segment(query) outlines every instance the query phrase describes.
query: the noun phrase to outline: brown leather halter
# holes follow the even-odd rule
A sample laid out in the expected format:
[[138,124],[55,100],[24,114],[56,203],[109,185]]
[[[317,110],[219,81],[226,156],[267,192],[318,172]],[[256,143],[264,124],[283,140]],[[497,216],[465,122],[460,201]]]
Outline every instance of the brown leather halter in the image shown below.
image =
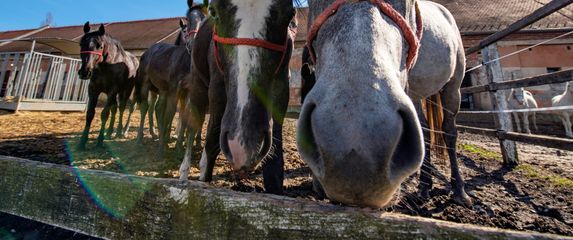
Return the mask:
[[418,2],[415,2],[416,19],[417,30],[416,35],[405,19],[399,12],[394,9],[392,5],[383,0],[337,0],[319,15],[313,23],[310,29],[307,40],[307,47],[310,53],[311,59],[315,65],[316,63],[316,56],[312,44],[318,34],[319,31],[322,26],[328,19],[330,17],[335,14],[340,7],[346,4],[350,4],[361,1],[367,1],[376,6],[377,6],[382,13],[387,16],[398,25],[410,47],[408,53],[406,64],[407,70],[411,69],[417,56],[420,42],[423,32],[422,21],[418,4]]

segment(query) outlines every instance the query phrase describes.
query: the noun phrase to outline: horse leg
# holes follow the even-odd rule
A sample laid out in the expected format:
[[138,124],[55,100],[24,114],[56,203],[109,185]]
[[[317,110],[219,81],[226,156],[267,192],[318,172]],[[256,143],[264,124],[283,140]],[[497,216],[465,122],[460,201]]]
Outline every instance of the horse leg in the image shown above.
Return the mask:
[[[118,127],[116,133],[116,137],[119,138],[124,138],[123,131],[123,118],[124,112],[126,108],[129,98],[130,93],[126,91],[125,91],[120,94],[119,105],[119,110]],[[128,124],[126,122],[126,128]]]
[[[113,97],[109,97],[105,106],[101,114],[101,125],[99,135],[97,141],[97,147],[102,147],[104,146],[103,142],[105,137],[104,135],[105,129],[110,113],[111,108],[115,105],[116,105],[116,99]],[[115,96],[115,94],[110,94],[110,96]]]
[[112,98],[114,99],[111,106],[110,107],[110,113],[111,117],[109,126],[105,136],[107,140],[108,139],[112,139],[112,137],[114,130],[116,117],[118,105],[117,102],[117,94]]
[[86,116],[86,121],[84,129],[77,148],[80,150],[85,150],[88,139],[92,121],[93,121],[95,114],[95,110],[100,92],[95,91],[90,88],[89,90],[88,97],[89,97]]
[[168,148],[168,144],[171,138],[171,132],[173,119],[176,112],[177,106],[177,100],[176,96],[166,96],[165,103],[165,107],[163,111],[163,120],[164,134],[163,138],[165,142],[163,143],[165,148]]
[[[187,99],[186,94],[182,93],[179,93],[178,99],[179,105],[178,109],[179,115],[178,123],[176,132],[177,132],[176,152],[178,156],[182,153],[183,149],[183,142],[185,139],[185,133],[187,130],[187,109],[186,111],[187,103]],[[182,91],[184,90],[179,90]]]
[[283,144],[282,139],[282,124],[277,121],[273,123],[272,142],[273,146],[271,149],[274,149],[274,153],[271,154],[271,158],[264,163],[263,168],[263,181],[266,194],[267,193],[275,194],[279,195],[283,194],[284,168]]
[[457,139],[458,135],[457,128],[455,123],[457,114],[459,112],[461,97],[458,84],[454,80],[445,86],[441,96],[443,107],[444,120],[442,124],[442,127],[445,133],[444,137],[450,161],[451,171],[451,185],[453,189],[454,196],[454,201],[465,206],[472,206],[472,202],[465,190],[465,185],[460,172],[457,160]]
[[522,132],[522,131],[519,118],[519,114],[514,112],[515,113],[512,113],[513,116],[516,123],[517,132],[520,132],[518,133]]
[[[189,114],[189,119],[188,133],[186,136],[186,146],[185,155],[182,163],[179,170],[180,174],[180,180],[187,180],[188,178],[189,169],[191,165],[191,163],[194,159],[193,142],[193,138],[196,133],[197,129],[199,129],[205,118],[204,109],[197,113],[199,114]],[[201,161],[207,163],[207,149],[204,149],[202,154]],[[203,172],[206,168],[206,165],[204,169],[202,166],[201,171],[203,177]],[[188,102],[187,106],[192,106],[192,102]],[[187,109],[184,111],[191,111],[193,110]],[[217,147],[219,145],[218,141],[216,143]],[[199,180],[205,181],[205,178],[201,179]],[[218,140],[218,135],[216,139]]]
[[165,124],[165,119],[164,117],[167,99],[167,92],[163,91],[162,90],[159,94],[159,98],[155,106],[155,114],[157,122],[157,125],[159,133],[159,147],[158,151],[161,158],[163,158],[164,154],[165,148],[167,141],[165,138],[165,131],[166,133]]
[[197,131],[195,139],[194,148],[196,149],[200,149],[202,145],[202,124],[201,122],[201,126]]
[[125,126],[124,130],[121,134],[122,138],[125,138],[127,135],[128,134],[131,122],[131,118],[134,111],[136,102],[132,99],[130,103],[129,104],[128,115]]
[[[216,159],[217,156],[220,152],[220,127],[222,118],[222,114],[220,117],[214,117],[212,114],[209,119],[206,142],[199,164],[200,172],[200,176],[199,180],[206,182],[211,182]],[[194,140],[196,132],[194,131],[189,133],[188,139]],[[188,149],[194,148],[192,142],[188,142]]]
[[138,144],[143,144],[144,128],[145,118],[147,114],[147,112],[149,108],[149,103],[150,101],[148,97],[149,91],[147,90],[143,90],[138,97],[137,101],[139,102],[140,108],[140,122],[137,136],[137,140],[136,140]]
[[529,114],[526,112],[524,112],[523,115],[524,129],[527,134],[531,134],[531,131],[529,127]]
[[158,96],[157,93],[153,92],[151,92],[150,96],[148,112],[149,124],[149,130],[152,137],[152,139],[158,139],[158,137],[156,133],[155,132],[155,123],[154,114],[156,105],[158,100]]
[[424,199],[429,199],[430,197],[429,191],[433,188],[433,182],[431,173],[433,168],[431,164],[431,149],[430,142],[431,144],[430,133],[430,128],[422,107],[421,101],[416,101],[414,104],[416,110],[422,127],[424,139],[424,143],[425,151],[423,163],[421,167],[420,174],[420,178],[418,188],[419,190],[418,195]]

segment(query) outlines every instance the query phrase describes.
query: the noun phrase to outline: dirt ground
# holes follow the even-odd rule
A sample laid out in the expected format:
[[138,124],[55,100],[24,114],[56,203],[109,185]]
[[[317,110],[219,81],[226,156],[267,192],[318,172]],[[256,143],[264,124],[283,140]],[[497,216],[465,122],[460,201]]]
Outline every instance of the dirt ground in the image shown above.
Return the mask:
[[[457,205],[450,200],[449,163],[441,159],[434,160],[434,188],[431,192],[431,200],[422,200],[416,195],[417,176],[412,176],[403,186],[401,192],[395,201],[396,205],[383,210],[456,222],[519,230],[535,231],[573,236],[573,152],[569,152],[529,145],[519,145],[520,166],[513,169],[503,167],[497,140],[477,135],[461,133],[458,153],[462,174],[466,182],[466,189],[474,202],[472,209]],[[132,121],[132,128],[127,139],[119,139],[107,140],[104,148],[95,148],[95,139],[100,126],[99,117],[95,118],[87,147],[89,151],[82,152],[74,150],[85,122],[84,113],[40,113],[22,112],[14,114],[0,111],[0,154],[59,164],[70,164],[80,168],[112,171],[144,176],[178,178],[178,169],[181,157],[175,154],[173,141],[166,161],[159,160],[156,152],[157,142],[152,139],[147,131],[144,146],[140,146],[135,143],[136,127],[139,121],[138,112]],[[285,167],[286,178],[285,183],[286,195],[297,198],[306,198],[322,202],[312,192],[310,171],[301,160],[296,148],[295,135],[296,120],[288,119],[285,125],[284,135]],[[251,179],[236,183],[233,178],[223,156],[219,156],[215,169],[213,185],[241,191],[262,191],[262,175],[260,171],[251,174]],[[195,161],[190,179],[197,179],[200,174]]]

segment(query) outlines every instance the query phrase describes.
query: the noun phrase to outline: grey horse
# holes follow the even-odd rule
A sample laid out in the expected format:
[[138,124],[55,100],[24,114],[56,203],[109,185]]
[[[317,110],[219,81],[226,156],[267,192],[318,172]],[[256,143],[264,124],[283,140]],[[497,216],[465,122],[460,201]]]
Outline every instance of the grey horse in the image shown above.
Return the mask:
[[[89,97],[86,118],[86,124],[79,143],[78,148],[84,150],[87,142],[91,124],[95,115],[95,110],[99,95],[104,92],[107,96],[107,102],[101,114],[102,121],[99,135],[97,141],[97,146],[103,146],[104,132],[111,111],[111,116],[110,125],[106,136],[110,138],[113,132],[118,98],[119,100],[119,122],[117,130],[117,134],[120,138],[124,135],[123,128],[123,114],[134,86],[136,71],[139,65],[138,59],[132,54],[124,50],[121,44],[110,36],[105,32],[105,28],[102,24],[97,31],[90,32],[90,25],[87,21],[84,26],[84,35],[81,39],[80,43],[82,64],[78,74],[81,79],[90,80],[88,88],[88,95]],[[130,108],[130,114],[134,110]]]
[[[455,150],[457,137],[455,117],[459,109],[460,97],[459,88],[464,75],[465,59],[460,35],[452,16],[445,8],[431,2],[410,0],[372,1],[345,2],[318,28],[315,39],[310,39],[310,49],[314,49],[316,82],[304,101],[297,131],[297,141],[301,155],[313,172],[317,188],[321,187],[331,200],[351,205],[378,207],[387,205],[402,182],[420,168],[423,160],[429,165],[429,144],[424,144],[424,140],[430,138],[427,129],[423,134],[420,121],[428,129],[421,105],[422,100],[440,92],[443,105],[445,139],[452,168],[452,182],[455,201],[464,204],[471,204],[458,169]],[[310,0],[309,24],[312,28],[316,19],[323,16],[326,9],[342,1],[326,0]],[[412,40],[414,29],[418,32],[423,27],[423,36],[420,41],[417,62],[412,66],[415,55],[412,51],[418,42]],[[424,182],[421,192],[425,194],[432,184],[429,172],[423,170],[421,182]],[[403,24],[398,24],[400,19],[387,12],[400,14]],[[420,19],[417,14],[421,15],[423,25],[417,25]]]

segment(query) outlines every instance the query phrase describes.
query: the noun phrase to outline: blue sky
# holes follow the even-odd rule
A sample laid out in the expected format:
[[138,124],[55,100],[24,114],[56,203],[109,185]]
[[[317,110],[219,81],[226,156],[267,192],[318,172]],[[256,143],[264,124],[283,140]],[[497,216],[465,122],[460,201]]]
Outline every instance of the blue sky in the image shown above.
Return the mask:
[[0,14],[0,31],[35,28],[39,27],[46,18],[47,14],[51,13],[53,20],[53,25],[58,26],[81,25],[87,21],[94,23],[150,19],[183,16],[187,8],[186,0],[93,0],[89,1],[85,0],[18,0],[14,1],[3,1],[1,5],[2,10]]

